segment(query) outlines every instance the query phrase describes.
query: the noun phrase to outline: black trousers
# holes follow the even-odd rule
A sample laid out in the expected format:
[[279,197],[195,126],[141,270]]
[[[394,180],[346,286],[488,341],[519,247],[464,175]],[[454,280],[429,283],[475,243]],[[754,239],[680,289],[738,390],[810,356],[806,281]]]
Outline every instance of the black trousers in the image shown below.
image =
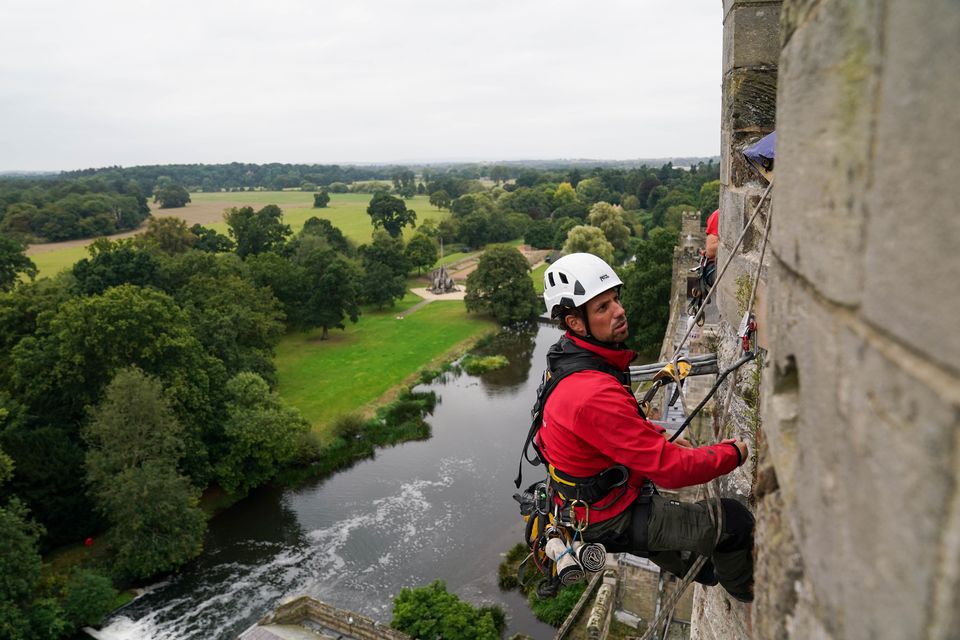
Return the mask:
[[648,558],[663,569],[679,577],[684,576],[699,554],[709,559],[696,577],[697,582],[710,585],[720,583],[730,595],[742,601],[751,601],[753,588],[753,538],[754,518],[748,509],[734,499],[720,499],[724,514],[721,534],[718,542],[716,528],[710,518],[710,509],[716,507],[705,500],[694,503],[685,503],[654,495],[645,503],[637,503],[615,519],[589,526],[585,532],[584,539],[603,543],[608,552],[627,552]]

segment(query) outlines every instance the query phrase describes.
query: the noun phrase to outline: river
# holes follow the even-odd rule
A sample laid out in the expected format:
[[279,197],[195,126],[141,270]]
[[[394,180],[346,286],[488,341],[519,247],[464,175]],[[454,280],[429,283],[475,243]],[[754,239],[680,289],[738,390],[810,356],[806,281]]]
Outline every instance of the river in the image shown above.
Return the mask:
[[[328,478],[294,489],[262,488],[210,521],[203,554],[167,581],[152,586],[147,593],[111,617],[95,637],[107,640],[170,640],[234,638],[286,598],[306,594],[389,623],[393,598],[403,586],[421,586],[437,578],[445,580],[450,591],[473,604],[499,604],[509,615],[506,636],[523,632],[537,639],[553,637],[554,629],[535,620],[518,592],[500,592],[495,580],[501,554],[523,538],[517,505],[511,498],[521,446],[529,426],[529,412],[545,361],[546,350],[560,335],[558,330],[543,326],[532,331],[502,333],[480,352],[504,354],[511,362],[506,368],[476,376],[450,376],[417,389],[435,391],[441,399],[430,419],[432,438],[377,451],[376,456]],[[527,468],[524,480],[528,485],[537,474]]]

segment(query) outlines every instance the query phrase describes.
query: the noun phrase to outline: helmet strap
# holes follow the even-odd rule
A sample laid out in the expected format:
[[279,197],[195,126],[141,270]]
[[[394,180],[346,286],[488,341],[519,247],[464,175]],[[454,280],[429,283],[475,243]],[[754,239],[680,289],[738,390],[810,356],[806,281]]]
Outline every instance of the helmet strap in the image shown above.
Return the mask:
[[587,309],[586,308],[586,303],[577,308],[581,318],[584,325],[585,331],[585,336],[588,338],[593,338],[590,328]]

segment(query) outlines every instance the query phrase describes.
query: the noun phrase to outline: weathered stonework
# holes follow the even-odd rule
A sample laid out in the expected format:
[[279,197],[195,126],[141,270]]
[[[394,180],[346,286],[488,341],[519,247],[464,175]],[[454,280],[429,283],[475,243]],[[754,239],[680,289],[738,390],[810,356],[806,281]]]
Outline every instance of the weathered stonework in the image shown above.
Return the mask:
[[[725,66],[770,49],[770,42],[739,44],[742,38],[779,36],[776,107],[777,149],[772,205],[759,216],[719,288],[720,345],[731,340],[741,316],[744,277],[756,270],[763,221],[772,214],[771,239],[760,276],[767,354],[760,375],[760,411],[756,412],[756,377],[747,371],[735,382],[725,436],[746,437],[759,447],[755,468],[741,470],[721,486],[737,495],[746,487],[756,518],[755,603],[748,609],[727,600],[719,589],[697,590],[692,638],[789,638],[793,639],[956,638],[960,627],[960,332],[957,328],[960,262],[954,255],[960,242],[960,183],[954,175],[960,163],[960,4],[946,0],[894,1],[785,0],[778,31],[767,24],[749,26],[756,3],[725,1]],[[720,265],[730,253],[760,190],[737,155],[751,135],[733,96],[763,95],[767,84],[748,72],[724,66],[725,98],[722,128]],[[725,86],[730,79],[758,81],[759,90]],[[721,363],[734,356],[730,346],[721,349]]]

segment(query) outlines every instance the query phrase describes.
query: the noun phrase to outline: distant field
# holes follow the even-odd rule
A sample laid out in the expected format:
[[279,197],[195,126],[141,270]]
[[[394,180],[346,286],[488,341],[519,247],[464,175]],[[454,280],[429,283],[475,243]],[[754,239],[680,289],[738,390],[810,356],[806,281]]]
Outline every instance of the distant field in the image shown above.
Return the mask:
[[366,311],[357,324],[348,324],[347,329],[330,331],[330,340],[320,341],[321,330],[285,336],[277,348],[278,392],[285,401],[298,408],[318,432],[324,433],[334,419],[340,415],[371,408],[379,398],[458,345],[498,328],[489,318],[467,314],[462,301],[435,301],[399,320],[397,314],[419,302],[419,298],[409,293],[396,307],[382,311]]
[[[223,210],[233,207],[250,206],[258,209],[268,204],[277,204],[284,212],[284,221],[295,232],[299,231],[307,219],[314,216],[328,219],[356,244],[368,243],[372,230],[366,208],[372,195],[368,194],[331,194],[331,201],[325,209],[313,209],[313,193],[296,191],[261,191],[257,192],[237,192],[197,193],[191,194],[191,203],[183,208],[162,210],[153,205],[152,214],[159,217],[179,217],[191,224],[198,223],[226,234],[228,229],[222,218]],[[27,252],[38,268],[40,276],[52,276],[88,255],[85,247],[93,240],[85,239],[58,243],[34,245]],[[430,218],[439,221],[450,215],[448,211],[439,211],[428,203],[428,196],[417,196],[407,201],[407,207],[416,210],[418,223]],[[134,235],[129,232],[116,237]]]

